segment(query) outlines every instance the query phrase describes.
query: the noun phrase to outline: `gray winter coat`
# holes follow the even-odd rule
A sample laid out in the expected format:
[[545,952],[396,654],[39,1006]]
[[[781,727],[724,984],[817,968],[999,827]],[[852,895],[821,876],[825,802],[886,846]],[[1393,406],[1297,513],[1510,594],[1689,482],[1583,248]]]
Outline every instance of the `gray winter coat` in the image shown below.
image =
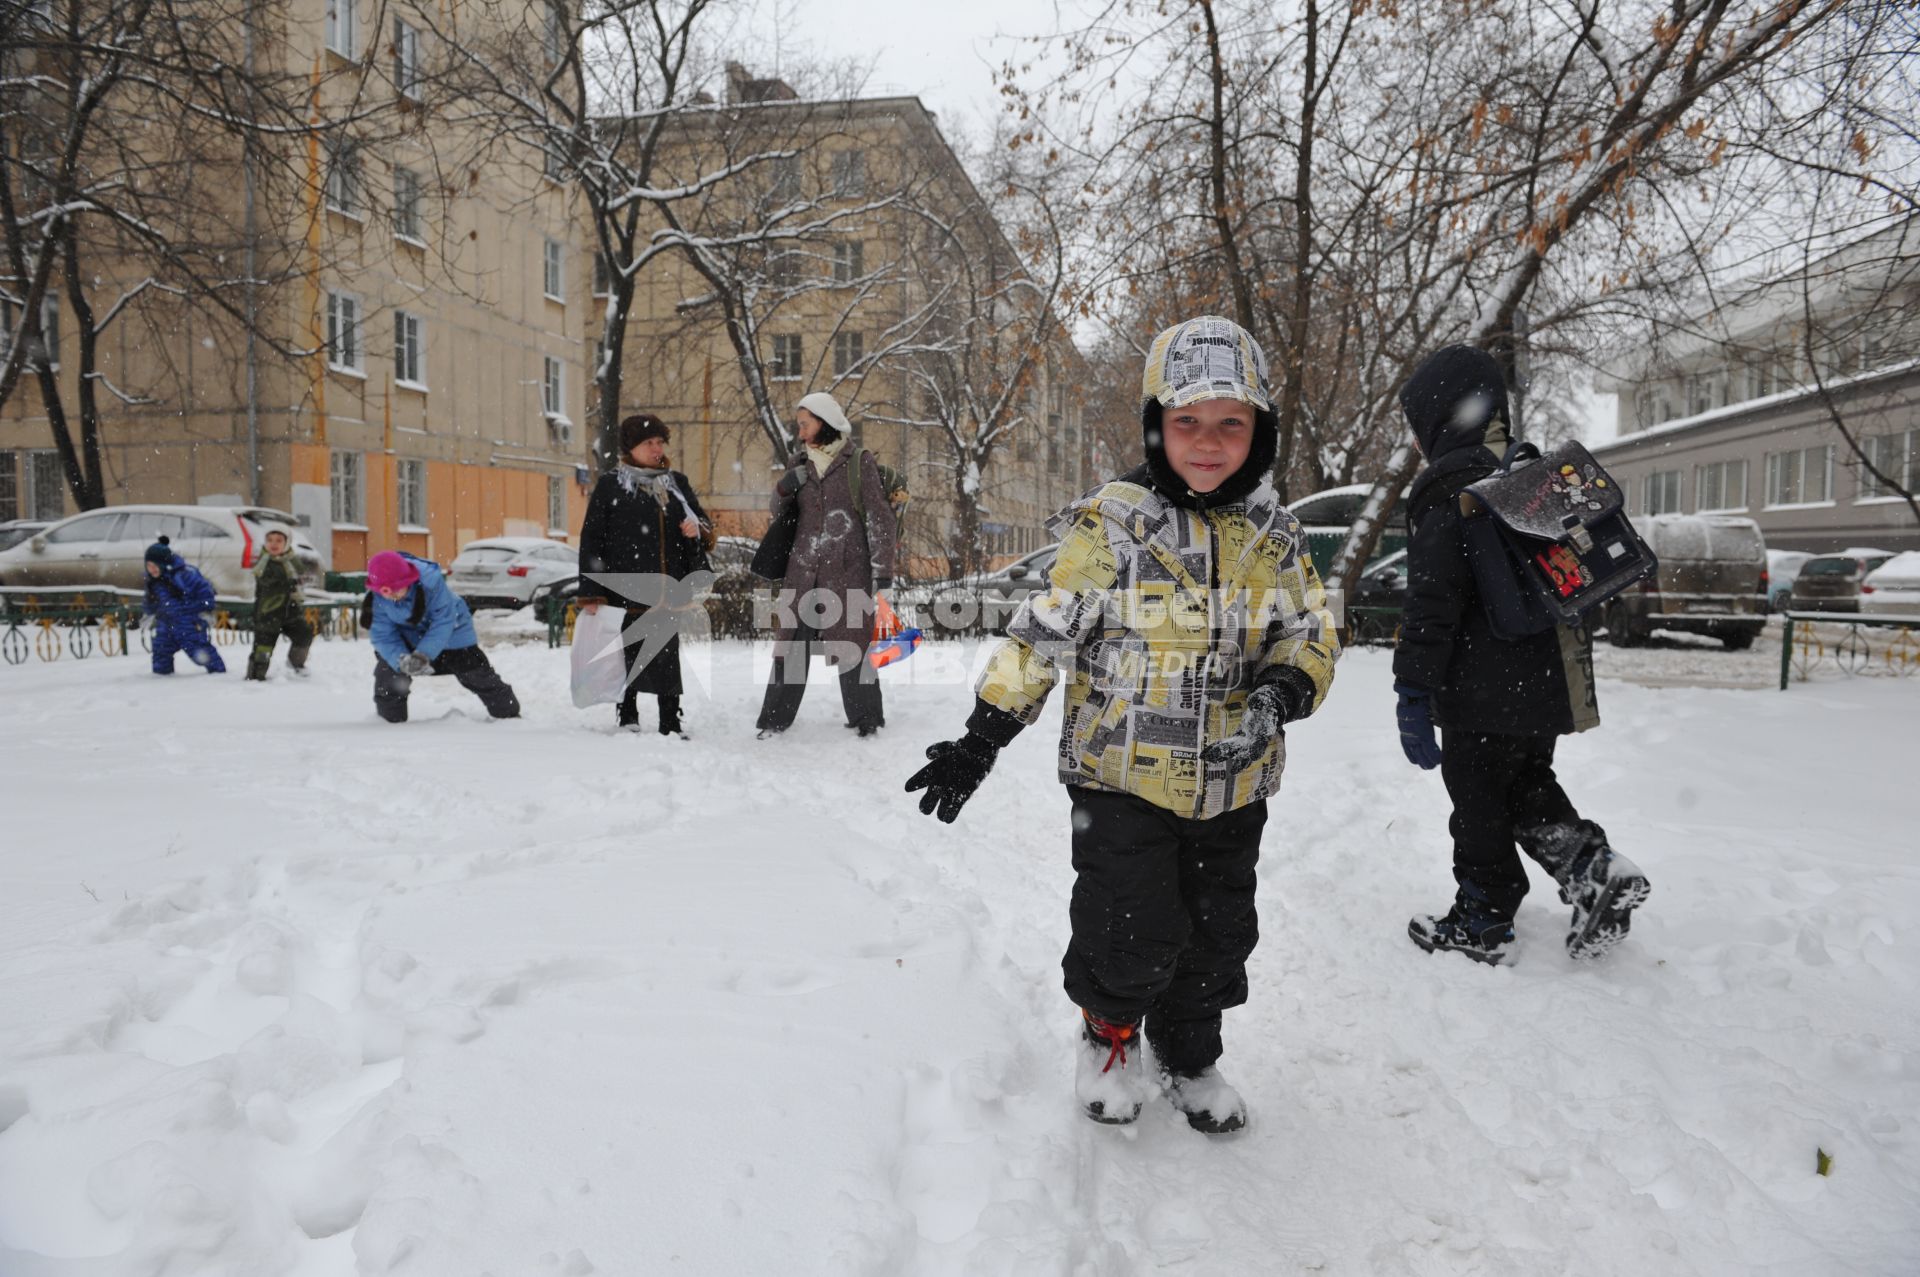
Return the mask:
[[[826,592],[812,596],[828,623],[818,626],[821,641],[864,652],[873,627],[872,597],[875,592],[891,588],[896,552],[896,528],[875,458],[849,441],[822,475],[815,475],[803,452],[776,486],[770,507],[777,514],[791,493],[798,492],[799,514],[794,546],[776,603],[777,640],[788,641],[795,636],[795,621],[808,622],[816,615],[803,605],[811,591]],[[855,517],[848,468],[856,457],[862,465],[861,492],[864,520]]]

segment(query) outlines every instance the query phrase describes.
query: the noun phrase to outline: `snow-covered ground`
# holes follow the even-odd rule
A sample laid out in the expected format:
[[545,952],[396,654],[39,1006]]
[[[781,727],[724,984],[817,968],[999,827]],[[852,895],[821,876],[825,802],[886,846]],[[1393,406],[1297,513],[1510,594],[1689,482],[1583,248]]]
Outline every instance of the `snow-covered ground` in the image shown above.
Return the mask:
[[1051,773],[1052,728],[1027,732],[954,827],[923,819],[899,788],[926,744],[958,730],[974,647],[928,648],[888,674],[888,731],[867,742],[840,728],[836,690],[819,672],[796,731],[772,742],[751,739],[760,688],[746,647],[712,646],[712,699],[692,698],[690,743],[612,733],[610,710],[570,708],[564,653],[501,643],[494,656],[529,708],[524,721],[492,724],[450,679],[422,682],[407,727],[374,719],[366,645],[323,643],[311,682],[149,676],[138,658],[0,667],[0,1274],[201,1277],[757,1273],[1913,1274],[1920,1266],[1920,861],[1914,857],[1920,680],[1837,680],[1776,692],[1603,684],[1606,727],[1562,747],[1568,788],[1655,884],[1630,940],[1603,965],[1573,966],[1560,949],[1565,912],[1540,878],[1520,917],[1521,960],[1498,970],[1414,949],[1403,925],[1450,895],[1443,789],[1399,758],[1385,652],[1351,653],[1323,713],[1290,733],[1290,771],[1266,833],[1252,1003],[1228,1017],[1225,1068],[1250,1098],[1254,1124],[1237,1138],[1202,1137],[1161,1104],[1129,1131],[1086,1123],[1070,1100],[1074,1013],[1057,987],[1069,884],[1067,804]]

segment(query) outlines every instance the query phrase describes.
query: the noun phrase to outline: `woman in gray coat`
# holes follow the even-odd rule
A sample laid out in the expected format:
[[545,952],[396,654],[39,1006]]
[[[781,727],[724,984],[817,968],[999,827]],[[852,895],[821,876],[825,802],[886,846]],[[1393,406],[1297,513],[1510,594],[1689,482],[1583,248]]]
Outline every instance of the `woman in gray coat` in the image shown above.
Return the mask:
[[[798,524],[787,570],[776,600],[777,635],[772,673],[757,723],[760,739],[785,731],[793,723],[805,692],[810,655],[824,655],[838,670],[847,724],[869,737],[885,722],[877,673],[865,658],[874,623],[874,596],[891,587],[896,549],[895,523],[875,458],[849,441],[850,427],[845,412],[832,396],[818,391],[801,399],[796,412],[798,437],[803,447],[775,488],[771,506],[776,515],[790,498],[798,502]],[[858,500],[852,473],[859,466]]]

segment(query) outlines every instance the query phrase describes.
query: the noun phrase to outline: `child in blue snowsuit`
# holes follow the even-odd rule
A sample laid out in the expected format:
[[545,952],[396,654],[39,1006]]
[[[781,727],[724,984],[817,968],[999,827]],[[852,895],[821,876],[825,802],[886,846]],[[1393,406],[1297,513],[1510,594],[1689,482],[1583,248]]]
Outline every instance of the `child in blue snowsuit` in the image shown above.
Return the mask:
[[521,709],[512,688],[499,676],[479,647],[467,604],[450,590],[438,565],[400,552],[386,551],[372,556],[367,574],[371,603],[371,638],[377,654],[374,697],[378,715],[392,724],[406,722],[412,679],[426,675],[453,674],[462,686],[480,697],[491,718],[518,718]]
[[201,615],[211,610],[215,602],[214,590],[205,577],[171,550],[169,538],[163,536],[145,551],[145,569],[148,579],[145,590],[145,613],[154,622],[151,646],[151,669],[157,675],[173,675],[175,653],[184,652],[192,662],[215,674],[225,672],[224,662],[211,642],[208,627]]

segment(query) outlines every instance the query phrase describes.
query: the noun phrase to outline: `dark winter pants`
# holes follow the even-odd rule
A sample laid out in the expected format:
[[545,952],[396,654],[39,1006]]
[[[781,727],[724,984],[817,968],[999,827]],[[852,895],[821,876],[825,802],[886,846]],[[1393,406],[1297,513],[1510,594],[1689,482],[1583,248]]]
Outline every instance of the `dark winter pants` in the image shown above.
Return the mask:
[[[761,730],[785,731],[795,720],[806,689],[810,656],[814,653],[817,630],[802,625],[792,638],[778,645],[757,726]],[[862,652],[862,658],[839,673],[839,679],[844,712],[849,726],[884,726],[884,710],[878,675]]]
[[1256,866],[1267,809],[1262,801],[1207,820],[1187,819],[1130,795],[1071,786],[1073,863],[1077,875],[1070,906],[1072,937],[1063,962],[1066,991],[1074,1003],[1113,1023],[1146,1022],[1145,1032],[1163,1068],[1190,1074],[1213,1064],[1221,1053],[1221,1012],[1247,1001],[1246,960],[1257,943]]
[[1445,730],[1443,737],[1442,776],[1454,807],[1449,826],[1454,846],[1454,875],[1464,897],[1487,913],[1510,920],[1530,887],[1516,844],[1558,880],[1565,878],[1567,866],[1585,848],[1605,842],[1606,835],[1596,824],[1581,819],[1558,782],[1552,765],[1556,738]]
[[295,669],[303,669],[315,635],[314,628],[298,610],[278,615],[254,618],[254,645],[246,675],[247,679],[264,680],[278,639],[284,633],[290,640],[288,662]]
[[212,673],[225,673],[224,662],[209,638],[207,630],[197,619],[191,622],[162,619],[156,623],[151,640],[151,667],[153,674],[173,675],[176,654],[184,653],[190,661]]
[[[433,660],[433,675],[454,675],[462,686],[479,697],[491,717],[498,719],[517,718],[521,708],[512,688],[496,673],[481,648],[473,647],[446,650]],[[374,699],[379,716],[390,723],[404,723],[408,716],[408,700],[413,679],[376,658]]]
[[645,608],[626,608],[624,615],[622,638],[628,680],[618,708],[618,723],[623,726],[638,723],[637,697],[644,692],[658,696],[662,732],[677,731],[680,726],[680,697],[682,690],[679,637],[676,633],[657,650],[645,668],[636,670],[635,666],[650,635],[643,620],[650,610]]

